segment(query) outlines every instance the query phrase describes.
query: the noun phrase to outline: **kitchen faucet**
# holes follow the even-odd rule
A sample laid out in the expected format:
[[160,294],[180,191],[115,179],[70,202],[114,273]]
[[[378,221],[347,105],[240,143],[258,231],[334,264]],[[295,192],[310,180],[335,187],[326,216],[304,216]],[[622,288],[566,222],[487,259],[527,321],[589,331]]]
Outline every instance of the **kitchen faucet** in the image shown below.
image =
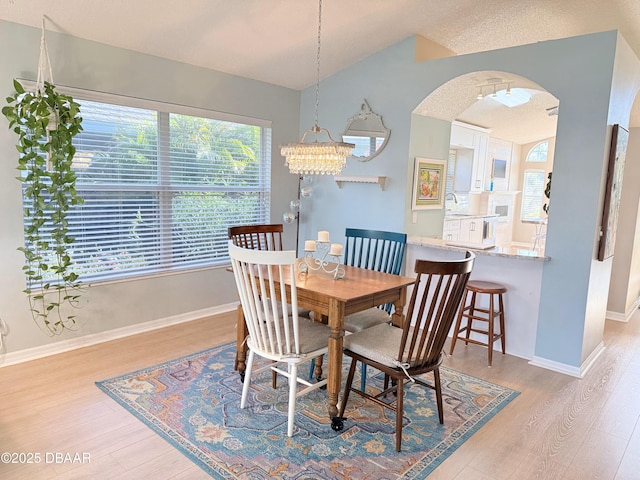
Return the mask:
[[453,199],[454,203],[458,203],[457,195],[455,193],[451,192],[450,192],[445,195],[444,200],[446,201],[450,195]]

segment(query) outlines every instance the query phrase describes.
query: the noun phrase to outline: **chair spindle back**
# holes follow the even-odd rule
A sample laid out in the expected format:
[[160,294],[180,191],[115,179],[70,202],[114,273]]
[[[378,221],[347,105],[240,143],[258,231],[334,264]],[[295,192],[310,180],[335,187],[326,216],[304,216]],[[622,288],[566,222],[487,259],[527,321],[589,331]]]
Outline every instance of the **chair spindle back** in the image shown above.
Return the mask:
[[[294,264],[296,256],[295,251],[270,251],[249,249],[237,246],[230,239],[229,244],[229,253],[240,299],[251,342],[254,349],[267,358],[273,358],[300,354],[298,323],[297,296],[295,285],[295,271]],[[291,288],[289,301],[293,308],[287,309],[287,296],[282,294],[278,281],[286,275],[290,275]],[[285,266],[290,267],[287,273]]]
[[407,235],[403,233],[347,228],[345,232],[346,239],[344,264],[398,275],[400,273],[404,256]]
[[449,261],[416,260],[415,269],[417,276],[409,303],[398,355],[401,363],[409,365],[412,370],[431,366],[440,362],[444,344],[463,297],[466,285],[473,267],[475,254],[468,251],[464,259]]
[[[348,265],[397,275],[401,272],[405,251],[407,235],[403,233],[347,228],[345,232],[346,240],[344,258],[344,263]],[[390,314],[394,306],[390,303],[379,307]]]
[[228,227],[228,237],[232,240],[235,245],[248,249],[263,250],[282,250],[282,240],[283,224],[265,224],[263,225],[247,225]]

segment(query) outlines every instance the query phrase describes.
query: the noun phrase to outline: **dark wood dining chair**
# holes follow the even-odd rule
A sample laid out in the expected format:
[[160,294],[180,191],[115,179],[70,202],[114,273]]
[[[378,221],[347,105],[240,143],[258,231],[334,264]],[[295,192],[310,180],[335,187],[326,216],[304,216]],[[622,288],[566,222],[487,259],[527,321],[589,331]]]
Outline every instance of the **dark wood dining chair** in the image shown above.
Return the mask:
[[282,242],[283,224],[261,224],[259,225],[249,225],[233,226],[228,228],[228,238],[236,245],[245,248],[259,250],[282,251]]
[[[339,413],[343,417],[352,391],[367,399],[396,412],[396,451],[401,451],[403,409],[405,382],[409,381],[435,390],[439,421],[444,424],[443,404],[439,368],[442,362],[444,345],[461,302],[469,276],[476,256],[471,252],[467,252],[464,259],[447,261],[416,260],[415,267],[416,278],[404,323],[401,327],[385,324],[381,324],[344,337],[344,354],[352,358]],[[357,361],[382,371],[385,376],[383,390],[377,394],[370,394],[352,387]],[[416,376],[433,371],[433,385]],[[396,395],[395,402],[387,403],[381,399],[393,391]],[[395,382],[389,387],[389,379]]]

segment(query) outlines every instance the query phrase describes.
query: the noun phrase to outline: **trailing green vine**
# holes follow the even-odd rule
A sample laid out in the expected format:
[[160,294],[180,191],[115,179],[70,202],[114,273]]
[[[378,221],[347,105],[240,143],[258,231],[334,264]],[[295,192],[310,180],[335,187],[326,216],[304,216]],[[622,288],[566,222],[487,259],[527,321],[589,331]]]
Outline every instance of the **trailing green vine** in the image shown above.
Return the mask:
[[81,284],[74,270],[70,253],[74,240],[69,234],[67,215],[69,208],[83,202],[75,187],[76,178],[72,165],[75,149],[72,143],[73,137],[82,130],[79,104],[69,96],[57,92],[53,84],[45,82],[43,88],[34,93],[26,91],[19,81],[14,80],[15,93],[6,99],[8,105],[2,108],[2,113],[9,121],[9,126],[18,136],[16,147],[19,153],[18,168],[22,173],[18,179],[23,182],[24,198],[24,246],[17,249],[23,252],[25,260],[23,268],[27,286],[24,291],[28,297],[33,320],[51,335],[57,335],[75,326],[75,316],[62,312],[65,304],[77,308]]

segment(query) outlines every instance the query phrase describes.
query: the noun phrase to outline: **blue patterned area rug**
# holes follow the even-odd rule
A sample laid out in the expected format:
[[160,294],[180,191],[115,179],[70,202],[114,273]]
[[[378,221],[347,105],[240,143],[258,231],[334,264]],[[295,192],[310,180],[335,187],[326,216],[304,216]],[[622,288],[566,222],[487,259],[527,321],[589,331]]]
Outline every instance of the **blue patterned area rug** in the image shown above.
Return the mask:
[[[246,410],[239,409],[242,384],[238,373],[233,370],[236,343],[230,343],[176,360],[96,383],[101,389],[174,446],[215,479],[368,479],[423,479],[516,396],[518,392],[447,368],[441,367],[445,425],[439,425],[434,391],[413,384],[406,389],[402,452],[395,452],[394,413],[352,394],[349,401],[344,430],[335,433],[331,428],[326,405],[326,391],[317,390],[298,399],[293,437],[287,438],[287,381],[280,376],[279,389],[271,389],[271,375],[267,371],[253,379]],[[367,388],[382,388],[382,374],[373,374],[367,381]]]

